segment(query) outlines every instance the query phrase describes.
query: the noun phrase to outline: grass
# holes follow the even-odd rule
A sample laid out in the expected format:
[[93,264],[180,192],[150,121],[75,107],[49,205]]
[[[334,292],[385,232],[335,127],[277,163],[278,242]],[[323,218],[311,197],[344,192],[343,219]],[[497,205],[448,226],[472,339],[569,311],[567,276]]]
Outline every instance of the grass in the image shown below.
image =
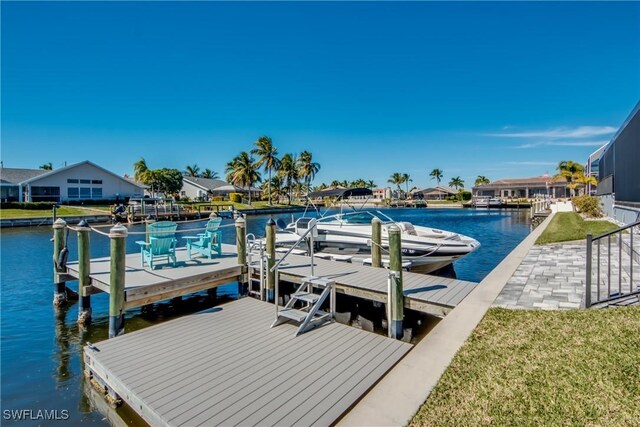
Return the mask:
[[411,426],[444,425],[456,426],[481,425],[638,425],[640,418],[640,337],[638,333],[640,307],[626,307],[614,309],[557,311],[529,311],[492,308],[460,350],[425,403],[412,420]]
[[[52,210],[37,210],[15,209],[0,209],[0,219],[15,219],[22,218],[45,217],[52,217]],[[94,210],[88,210],[78,207],[69,207],[65,206],[57,209],[57,216],[71,216],[94,215],[99,215],[99,213]]]
[[537,240],[536,243],[541,244],[585,239],[587,234],[591,233],[595,236],[619,228],[616,225],[608,221],[601,220],[597,221],[584,221],[576,212],[558,212],[551,221],[551,222]]

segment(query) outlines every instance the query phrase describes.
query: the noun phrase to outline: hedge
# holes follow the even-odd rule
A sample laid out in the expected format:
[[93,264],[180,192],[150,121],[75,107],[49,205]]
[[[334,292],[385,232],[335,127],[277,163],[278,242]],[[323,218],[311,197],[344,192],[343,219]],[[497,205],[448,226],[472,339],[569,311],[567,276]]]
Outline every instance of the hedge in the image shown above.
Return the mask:
[[242,201],[242,193],[230,193],[229,196],[230,201],[234,203],[241,203]]

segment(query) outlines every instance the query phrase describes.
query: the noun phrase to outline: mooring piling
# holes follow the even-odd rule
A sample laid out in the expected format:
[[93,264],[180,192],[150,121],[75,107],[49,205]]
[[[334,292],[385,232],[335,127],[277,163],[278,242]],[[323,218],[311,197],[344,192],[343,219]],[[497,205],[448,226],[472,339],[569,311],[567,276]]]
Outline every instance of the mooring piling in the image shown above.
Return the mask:
[[56,307],[67,303],[66,284],[62,277],[66,272],[65,268],[68,251],[66,248],[65,232],[67,228],[67,223],[62,219],[58,219],[53,223],[54,237],[53,262],[54,294],[53,303]]
[[81,324],[90,324],[92,312],[91,310],[90,275],[90,228],[86,221],[82,220],[77,226],[78,254],[78,273],[79,277],[78,286],[79,302],[77,323]]
[[376,216],[372,220],[372,242],[371,246],[372,262],[372,267],[382,267],[381,252],[381,227],[382,223]]
[[396,339],[402,339],[404,333],[403,329],[404,305],[403,287],[402,266],[401,231],[396,225],[391,225],[388,230],[389,238],[390,261],[389,292],[388,299],[389,308],[388,312],[390,315],[389,322],[389,336]]
[[109,232],[110,242],[110,284],[109,299],[110,303],[109,310],[109,338],[115,337],[124,333],[124,303],[125,275],[126,240],[128,233],[127,228],[120,224],[116,224]]
[[275,265],[276,259],[275,245],[276,241],[276,225],[272,217],[270,218],[266,225],[266,243],[267,265],[267,273],[266,296],[268,302],[274,302],[274,296],[276,276],[276,272],[272,270],[273,266]]

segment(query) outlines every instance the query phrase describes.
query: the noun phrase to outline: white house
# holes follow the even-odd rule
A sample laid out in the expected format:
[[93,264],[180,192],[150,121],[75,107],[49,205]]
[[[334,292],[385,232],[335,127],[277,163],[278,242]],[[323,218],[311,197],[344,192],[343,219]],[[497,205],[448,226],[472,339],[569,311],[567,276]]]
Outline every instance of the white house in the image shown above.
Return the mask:
[[48,171],[41,170],[5,168],[0,168],[1,188],[1,201],[25,201],[29,202],[46,201],[64,202],[68,201],[85,200],[124,199],[132,197],[142,197],[144,193],[144,186],[107,170],[89,161],[79,163]]
[[[185,176],[183,179],[183,186],[180,193],[180,197],[187,197],[191,199],[209,200],[213,196],[219,196],[228,197],[230,193],[239,193],[248,194],[248,189],[230,184],[222,180]],[[261,193],[260,189],[253,187],[251,189],[252,197],[259,197]]]

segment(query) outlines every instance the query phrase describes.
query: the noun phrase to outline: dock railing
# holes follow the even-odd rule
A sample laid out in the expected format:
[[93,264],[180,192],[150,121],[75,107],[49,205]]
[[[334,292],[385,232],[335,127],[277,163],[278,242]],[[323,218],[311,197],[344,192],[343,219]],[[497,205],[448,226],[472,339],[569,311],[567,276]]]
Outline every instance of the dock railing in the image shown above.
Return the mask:
[[531,205],[530,210],[530,214],[531,218],[533,218],[537,215],[548,211],[550,207],[550,201],[547,199],[543,199],[545,200],[540,200],[532,202]]
[[[640,239],[634,236],[640,228],[640,220],[633,223],[594,237],[591,233],[587,234],[586,255],[586,272],[585,307],[588,308],[597,305],[615,302],[621,299],[640,294],[640,286],[638,282],[640,275]],[[595,283],[595,290],[592,289]]]

